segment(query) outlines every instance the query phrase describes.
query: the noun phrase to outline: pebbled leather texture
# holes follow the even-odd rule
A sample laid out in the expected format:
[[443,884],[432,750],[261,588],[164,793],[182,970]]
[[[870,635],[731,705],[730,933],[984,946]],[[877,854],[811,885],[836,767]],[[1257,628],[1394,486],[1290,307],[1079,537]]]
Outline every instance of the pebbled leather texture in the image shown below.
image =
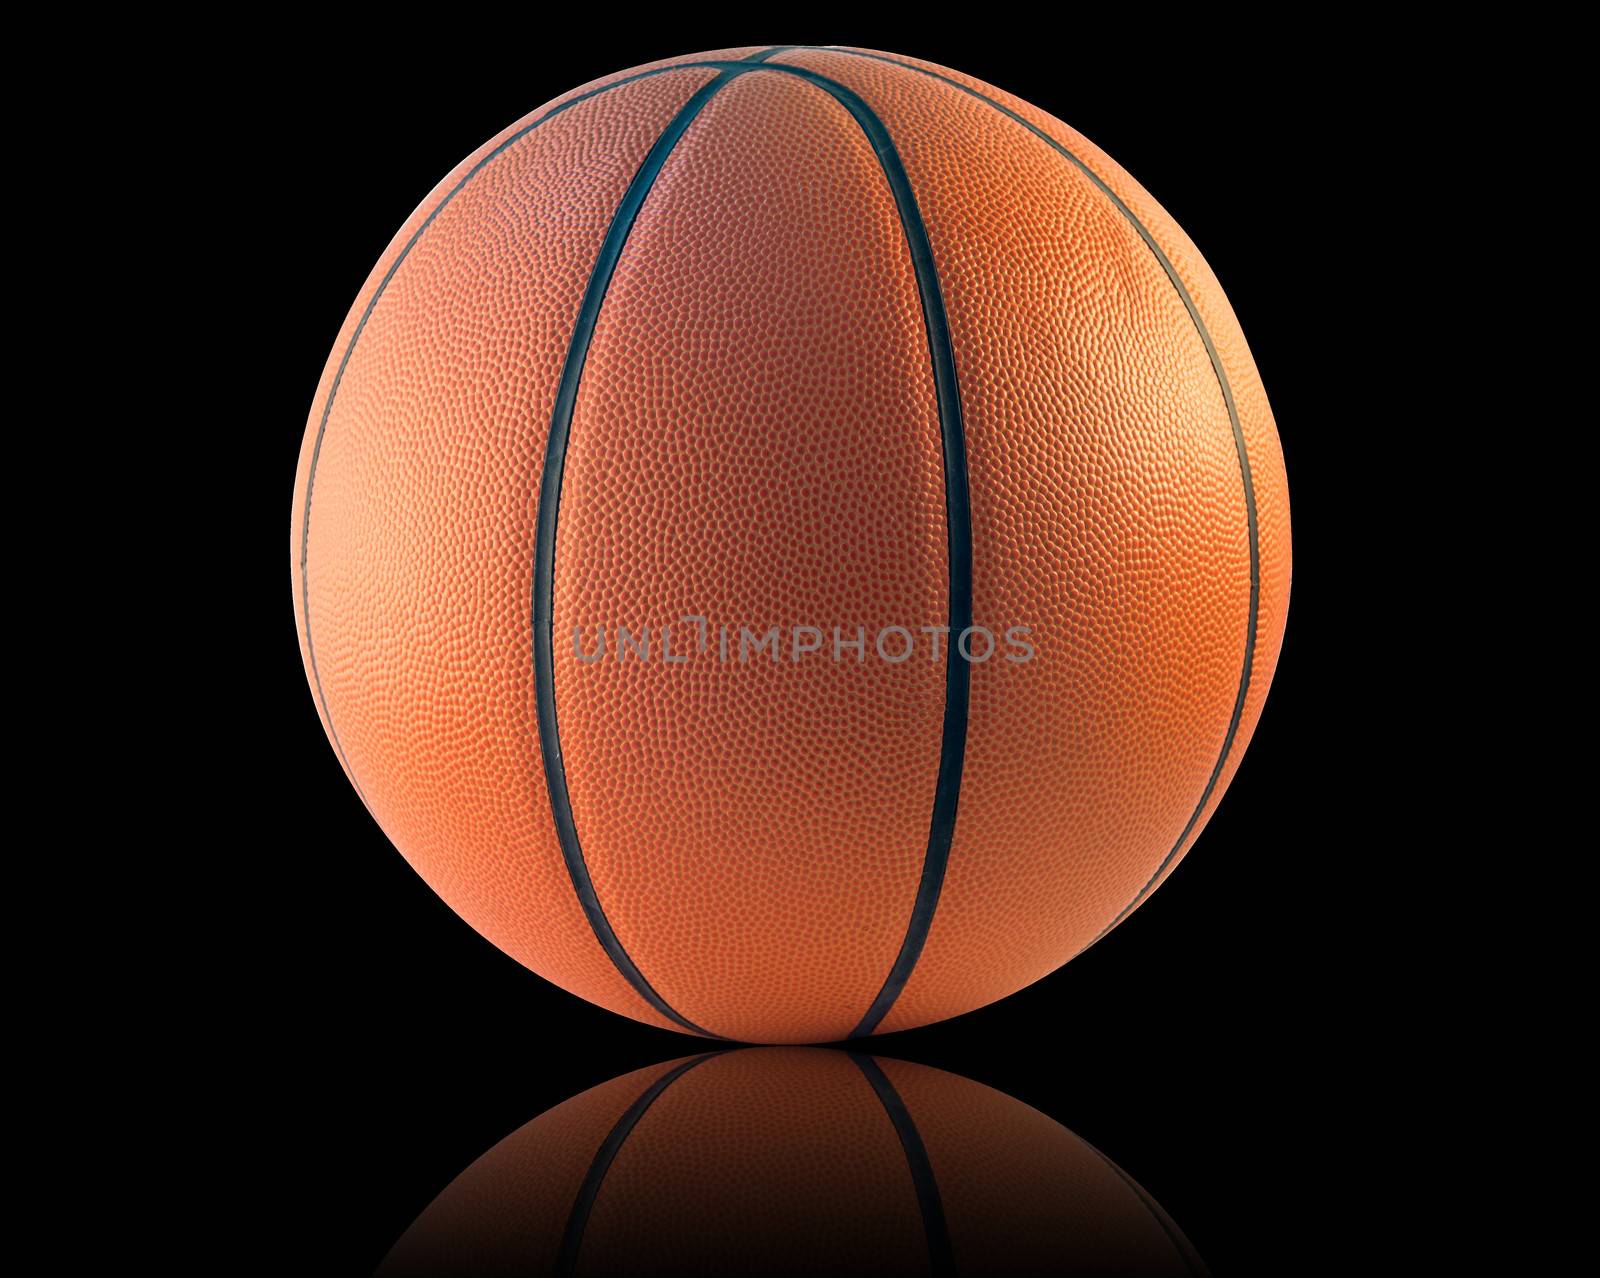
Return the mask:
[[[1255,727],[1281,644],[1290,579],[1288,500],[1280,447],[1261,383],[1227,300],[1193,245],[1137,183],[1086,140],[1038,109],[949,69],[865,51],[791,49],[720,86],[666,157],[625,237],[582,367],[561,479],[552,586],[553,689],[563,774],[583,863],[614,938],[668,1007],[715,1035],[761,1042],[829,1041],[849,1034],[883,987],[906,938],[929,847],[946,704],[948,652],[886,664],[871,649],[881,627],[937,627],[950,617],[947,476],[926,309],[883,158],[837,97],[780,67],[804,68],[859,98],[882,123],[914,195],[950,328],[969,492],[973,619],[997,632],[1029,625],[1034,659],[973,664],[954,835],[922,950],[877,1029],[898,1030],[971,1010],[1037,980],[1103,935],[1172,871],[1215,808]],[[615,966],[579,903],[553,818],[536,715],[531,610],[536,523],[552,413],[580,305],[615,212],[653,144],[695,94],[750,48],[677,58],[595,82],[540,108],[469,157],[418,208],[375,269],[339,336],[310,414],[291,529],[295,603],[312,689],[342,763],[377,821],[423,878],[466,920],[513,957],[572,992],[647,1023],[672,1026]],[[821,627],[824,651],[801,660],[737,661],[738,627]],[[681,655],[699,639],[686,614],[708,619],[710,652],[672,666],[660,659],[663,625]],[[651,631],[652,660],[616,659],[616,626]],[[613,650],[593,664],[576,659],[570,634],[605,627]],[[867,633],[866,660],[831,659],[832,626]],[[714,660],[720,624],[731,627],[733,660]]]

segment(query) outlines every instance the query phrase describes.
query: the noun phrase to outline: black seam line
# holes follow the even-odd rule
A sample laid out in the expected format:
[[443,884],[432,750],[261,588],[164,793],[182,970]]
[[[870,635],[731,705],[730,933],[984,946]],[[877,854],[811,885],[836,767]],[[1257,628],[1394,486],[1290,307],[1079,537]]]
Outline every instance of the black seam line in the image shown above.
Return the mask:
[[939,767],[924,863],[906,932],[884,984],[849,1037],[856,1038],[871,1034],[900,995],[924,948],[942,888],[954,832],[964,763],[970,692],[970,670],[967,662],[956,659],[954,648],[958,636],[972,624],[972,573],[970,507],[963,418],[953,347],[931,243],[907,173],[886,127],[861,97],[843,85],[805,68],[776,64],[762,69],[793,74],[828,93],[853,116],[872,146],[897,205],[919,293],[934,380],[942,446],[946,512],[948,576],[948,635],[945,700]]
[[1116,1163],[1091,1143],[1075,1133],[1070,1133],[1109,1169],[1140,1202],[1176,1251],[1185,1269],[1197,1278],[1202,1278],[1210,1272],[1203,1260],[1176,1223],[1142,1187]]
[[[709,1037],[720,1037],[688,1021],[663,1001],[632,962],[611,929],[586,870],[566,790],[555,715],[553,681],[553,556],[564,457],[583,364],[604,294],[638,210],[671,149],[708,100],[733,77],[753,71],[779,72],[805,80],[833,96],[858,122],[878,158],[899,211],[919,289],[934,376],[943,447],[947,516],[950,641],[972,624],[970,522],[964,437],[953,350],[929,240],[907,175],[885,127],[862,99],[844,86],[805,68],[749,61],[698,63],[724,72],[692,97],[654,146],[615,215],[579,314],[556,402],[541,490],[536,552],[533,629],[539,727],[553,812],[575,890],[601,943],[625,977],[656,1010],[686,1028]],[[946,652],[946,700],[940,762],[927,852],[906,936],[886,981],[850,1037],[870,1034],[899,995],[924,946],[944,877],[953,833],[964,758],[970,678],[969,667]]]
[[[305,634],[313,685],[334,745],[354,788],[365,805],[366,799],[336,731],[320,678],[311,631],[308,572],[309,533],[315,477],[331,410],[354,350],[375,308],[402,263],[444,208],[491,162],[544,123],[576,105],[614,89],[657,75],[711,65],[701,61],[653,68],[600,87],[563,102],[506,139],[474,165],[444,197],[411,236],[372,294],[340,361],[319,424],[307,480],[300,559]],[[751,56],[752,62],[784,52],[794,46],[778,46]]]
[[941,1197],[928,1153],[908,1109],[877,1061],[870,1056],[850,1051],[849,1057],[865,1077],[894,1127],[907,1162],[919,1206],[930,1263],[930,1272],[937,1275],[956,1273],[953,1251]]
[[554,1270],[558,1274],[574,1274],[587,1225],[605,1177],[625,1141],[650,1107],[668,1087],[692,1069],[726,1052],[711,1052],[683,1063],[660,1077],[636,1099],[618,1120],[598,1149],[582,1182],[566,1222]]
[[882,62],[931,77],[990,105],[1034,134],[1084,173],[1131,224],[1156,257],[1185,306],[1208,353],[1225,401],[1236,446],[1247,507],[1250,567],[1249,613],[1242,670],[1236,698],[1220,754],[1194,811],[1174,845],[1139,893],[1088,945],[1096,944],[1145,899],[1186,843],[1212,795],[1235,741],[1251,679],[1259,611],[1260,575],[1258,517],[1248,453],[1233,393],[1219,353],[1194,301],[1166,253],[1133,211],[1092,168],[1050,135],[1013,110],[982,93],[944,75],[886,56],[839,48],[805,46],[809,49]]
[[713,96],[738,76],[761,68],[761,60],[781,50],[778,46],[737,62],[717,61],[692,64],[721,72],[692,95],[660,134],[632,179],[611,220],[590,275],[568,345],[554,403],[541,482],[537,514],[531,616],[537,723],[548,793],[557,836],[576,896],[600,945],[633,989],[658,1013],[684,1029],[709,1038],[722,1038],[679,1013],[657,992],[630,957],[610,923],[588,871],[568,791],[555,702],[553,647],[553,597],[555,548],[565,460],[581,379],[601,308],[635,220],[674,147]]

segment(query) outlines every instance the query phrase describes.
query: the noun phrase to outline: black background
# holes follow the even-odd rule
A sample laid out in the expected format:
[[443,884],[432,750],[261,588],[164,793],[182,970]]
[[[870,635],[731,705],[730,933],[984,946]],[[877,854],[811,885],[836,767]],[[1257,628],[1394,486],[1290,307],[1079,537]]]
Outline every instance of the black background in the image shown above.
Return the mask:
[[1363,293],[1370,220],[1385,166],[1348,88],[1386,75],[1370,57],[1275,58],[1200,28],[1147,31],[1148,16],[1095,32],[968,31],[846,21],[819,31],[772,22],[637,25],[558,40],[535,20],[489,34],[467,28],[266,49],[267,74],[234,86],[243,106],[227,165],[257,233],[244,435],[249,459],[236,473],[259,548],[258,697],[251,746],[261,798],[222,817],[239,879],[225,924],[236,963],[219,977],[216,1015],[239,1031],[226,1068],[251,1105],[250,1146],[267,1183],[250,1245],[297,1255],[311,1272],[367,1272],[426,1204],[468,1163],[520,1124],[581,1090],[646,1064],[694,1053],[698,1041],[621,1019],[545,983],[483,941],[423,884],[367,816],[326,742],[304,679],[291,607],[287,536],[296,457],[315,384],[346,310],[395,229],[444,173],[491,134],[571,86],[641,62],[711,48],[776,41],[860,44],[947,63],[1022,96],[1094,138],[1164,204],[1206,254],[1239,314],[1280,424],[1293,502],[1295,579],[1283,656],[1254,741],[1216,815],[1181,868],[1144,907],[1094,949],[1025,992],[947,1023],[874,1040],[874,1050],[964,1074],[1040,1108],[1114,1158],[1163,1205],[1218,1274],[1327,1268],[1362,1215],[1383,1146],[1370,1115],[1390,1049],[1392,971],[1374,962],[1388,909],[1369,885],[1401,846],[1393,827],[1376,836],[1356,738],[1363,732],[1362,655],[1371,642],[1349,582],[1365,555],[1365,527],[1381,500],[1353,444],[1369,389],[1349,356],[1355,339],[1378,351],[1388,317]]

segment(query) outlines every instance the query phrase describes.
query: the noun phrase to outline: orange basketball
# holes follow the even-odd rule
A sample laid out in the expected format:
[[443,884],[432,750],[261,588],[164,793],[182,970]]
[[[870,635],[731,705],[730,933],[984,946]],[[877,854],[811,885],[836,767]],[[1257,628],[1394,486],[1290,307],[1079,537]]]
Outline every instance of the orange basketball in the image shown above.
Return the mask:
[[557,1106],[510,1135],[461,1173],[406,1231],[377,1270],[380,1276],[455,1274],[998,1274],[1197,1275],[1207,1270],[1177,1225],[1123,1170],[1066,1128],[1018,1100],[968,1079],[906,1061],[806,1048],[754,1048],[663,1063],[603,1083]]
[[747,1041],[821,1041],[907,1028],[974,1009],[1039,979],[1105,934],[1145,899],[1189,848],[1230,781],[1259,715],[1280,647],[1290,585],[1289,514],[1281,451],[1259,376],[1218,282],[1181,230],[1112,160],[1061,122],[1000,90],[930,63],[859,50],[780,47],[678,57],[601,79],[533,112],[468,158],[423,201],[377,264],[341,330],[313,404],[297,479],[292,535],[294,594],[308,676],[330,740],[371,813],[424,879],[475,928],[535,972],[596,1003],[652,1024]]

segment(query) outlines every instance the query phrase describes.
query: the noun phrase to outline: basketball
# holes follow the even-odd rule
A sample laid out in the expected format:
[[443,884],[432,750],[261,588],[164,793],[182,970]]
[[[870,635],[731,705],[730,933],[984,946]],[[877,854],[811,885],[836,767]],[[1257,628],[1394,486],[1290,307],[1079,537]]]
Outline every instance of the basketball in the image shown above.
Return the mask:
[[1204,1274],[1208,1270],[1175,1222],[1131,1177],[1098,1150],[1041,1112],[978,1082],[915,1063],[811,1048],[779,1047],[713,1053],[645,1068],[594,1087],[528,1122],[464,1170],[420,1215],[380,1264],[378,1275],[650,1273],[693,1274]]
[[550,982],[626,1017],[711,1038],[772,1043],[826,1042],[912,1028],[981,1007],[1037,981],[1107,935],[1173,872],[1216,809],[1255,730],[1279,654],[1290,593],[1290,515],[1281,448],[1260,377],[1218,279],[1180,228],[1116,162],[1062,122],[995,87],[929,62],[869,50],[780,46],[732,49],[653,62],[580,87],[531,112],[462,161],[410,214],[354,299],[313,399],[296,479],[290,538],[294,605],[310,690],[339,763],[374,819],[424,881],[482,936]]

